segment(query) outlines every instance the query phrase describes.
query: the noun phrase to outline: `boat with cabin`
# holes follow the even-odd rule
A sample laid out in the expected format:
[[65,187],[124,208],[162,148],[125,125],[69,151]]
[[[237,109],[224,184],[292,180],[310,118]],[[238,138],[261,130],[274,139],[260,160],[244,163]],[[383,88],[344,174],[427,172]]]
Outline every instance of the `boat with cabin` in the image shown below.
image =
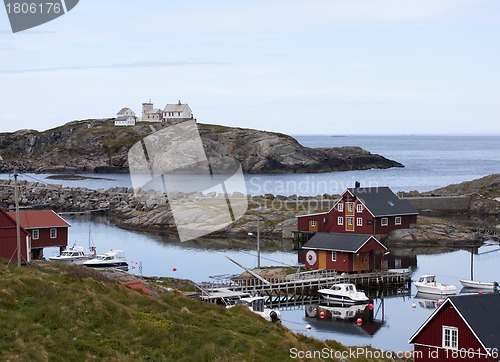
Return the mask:
[[443,296],[451,295],[455,295],[457,291],[456,286],[448,284],[441,283],[436,281],[436,276],[431,274],[423,275],[418,279],[420,280],[414,282],[418,292],[421,293],[431,294]]
[[320,289],[319,288],[318,292],[323,301],[330,302],[345,304],[352,304],[365,303],[369,302],[369,299],[363,291],[358,291],[355,285],[351,283],[340,283],[332,285],[330,288]]
[[84,254],[84,247],[74,245],[68,249],[63,250],[60,255],[56,256],[49,257],[50,261],[56,262],[64,264],[82,264],[87,261],[92,259],[95,257],[95,253],[93,254]]
[[98,255],[93,259],[84,262],[83,265],[87,267],[98,268],[110,268],[128,271],[128,265],[127,261],[125,257],[124,251],[120,250],[113,250],[113,249],[108,252],[102,255]]
[[281,316],[279,310],[272,309],[265,306],[265,301],[264,297],[256,296],[258,297],[245,297],[235,300],[234,304],[226,306],[227,308],[231,308],[238,305],[242,305],[248,307],[250,310],[271,322],[276,322],[281,320]]

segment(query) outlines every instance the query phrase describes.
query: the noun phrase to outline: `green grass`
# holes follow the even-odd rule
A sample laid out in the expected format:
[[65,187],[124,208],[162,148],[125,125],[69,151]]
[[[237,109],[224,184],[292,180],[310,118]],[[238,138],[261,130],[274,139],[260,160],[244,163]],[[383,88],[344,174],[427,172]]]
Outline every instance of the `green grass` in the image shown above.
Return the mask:
[[295,334],[278,323],[272,324],[242,307],[229,309],[187,298],[180,292],[176,291],[152,297],[140,293],[105,277],[102,273],[81,267],[67,267],[48,263],[17,268],[1,262],[0,270],[0,360],[7,361],[204,361],[285,361],[290,359],[290,348],[294,347],[300,350],[319,350],[325,347],[341,350],[346,348],[334,342],[327,343]]

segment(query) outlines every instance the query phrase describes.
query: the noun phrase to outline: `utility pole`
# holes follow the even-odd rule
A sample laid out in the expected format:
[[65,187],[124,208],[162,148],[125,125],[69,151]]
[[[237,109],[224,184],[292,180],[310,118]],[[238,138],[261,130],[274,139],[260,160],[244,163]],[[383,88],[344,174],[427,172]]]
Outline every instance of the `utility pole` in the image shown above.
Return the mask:
[[260,229],[260,204],[259,207],[257,209],[257,249],[258,263],[257,267],[260,269]]
[[15,193],[15,197],[16,219],[16,224],[17,246],[17,264],[19,268],[21,265],[21,250],[20,233],[20,229],[19,202],[19,198],[18,181],[18,177],[17,168],[15,168],[14,171],[15,188],[14,189]]

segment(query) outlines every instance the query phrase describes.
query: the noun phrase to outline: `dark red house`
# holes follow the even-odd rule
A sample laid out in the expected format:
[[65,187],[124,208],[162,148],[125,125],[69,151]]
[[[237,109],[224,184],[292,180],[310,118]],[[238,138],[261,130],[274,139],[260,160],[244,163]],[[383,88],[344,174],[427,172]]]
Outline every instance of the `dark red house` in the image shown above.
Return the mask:
[[[68,246],[68,227],[71,225],[65,221],[65,220],[52,210],[27,210],[23,211],[20,211],[20,225],[31,235],[31,255],[33,259],[38,259],[43,257],[43,247],[58,247],[62,249]],[[15,212],[9,212],[9,214],[15,221]]]
[[330,233],[318,232],[305,244],[299,252],[299,261],[305,264],[306,268],[311,269],[319,269],[334,270],[342,272],[353,272],[370,271],[376,268],[380,268],[380,265],[376,265],[376,259],[381,260],[381,257],[388,249],[373,236],[360,234]]
[[461,295],[448,298],[425,322],[410,339],[409,343],[414,344],[414,361],[500,361],[500,293],[488,294]]
[[[13,219],[7,212],[0,208],[0,257],[9,260],[17,262],[17,232],[15,214]],[[21,260],[24,263],[29,262],[29,253],[26,251],[29,250],[30,239],[29,234],[24,228],[20,227]]]

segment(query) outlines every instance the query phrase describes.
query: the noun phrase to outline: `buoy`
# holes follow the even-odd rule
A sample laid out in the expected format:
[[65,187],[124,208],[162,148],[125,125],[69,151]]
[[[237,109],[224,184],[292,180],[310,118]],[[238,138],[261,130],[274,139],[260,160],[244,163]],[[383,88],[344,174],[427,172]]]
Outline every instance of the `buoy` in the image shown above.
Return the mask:
[[413,310],[414,309],[416,308],[416,304],[414,302],[412,305]]
[[481,290],[477,293],[479,294],[483,294],[483,291]]
[[362,319],[360,318],[358,318],[356,322],[358,326],[362,325]]
[[306,325],[306,329],[309,330],[311,329],[311,325],[307,324],[309,325]]
[[174,267],[172,270],[174,272],[178,271],[176,270],[178,269]]
[[324,311],[321,311],[320,314],[320,318],[323,319],[325,318],[325,314]]
[[371,302],[369,305],[369,309],[372,310],[374,309],[374,306]]

